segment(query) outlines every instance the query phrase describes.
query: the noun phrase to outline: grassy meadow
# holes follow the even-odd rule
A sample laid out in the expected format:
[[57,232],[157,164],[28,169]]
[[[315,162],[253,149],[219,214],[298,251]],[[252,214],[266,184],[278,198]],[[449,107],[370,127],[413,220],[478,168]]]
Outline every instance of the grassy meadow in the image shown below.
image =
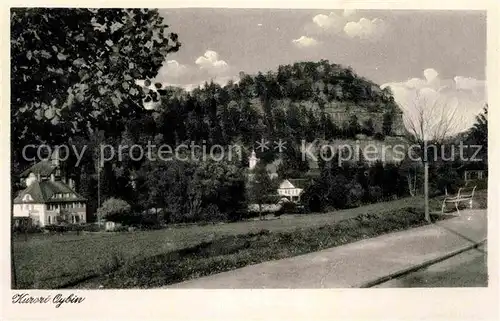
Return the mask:
[[[256,220],[222,224],[196,225],[149,231],[122,232],[118,233],[107,232],[55,235],[36,234],[29,237],[26,242],[21,236],[14,243],[14,254],[19,288],[48,288],[71,287],[111,272],[124,265],[188,248],[227,237],[241,235],[248,235],[268,231],[272,233],[286,233],[304,229],[316,229],[367,214],[375,214],[383,218],[386,213],[409,208],[421,208],[422,200],[419,196],[415,198],[406,198],[388,202],[372,204],[356,208],[320,214],[283,215],[278,219]],[[479,191],[475,207],[485,207],[486,191]],[[440,207],[439,199],[431,201],[431,208],[435,210]]]

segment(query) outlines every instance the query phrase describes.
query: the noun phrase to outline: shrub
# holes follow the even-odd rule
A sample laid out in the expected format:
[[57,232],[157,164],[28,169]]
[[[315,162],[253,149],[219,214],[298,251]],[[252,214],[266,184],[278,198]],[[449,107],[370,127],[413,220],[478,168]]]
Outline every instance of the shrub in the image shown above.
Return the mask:
[[440,191],[438,192],[444,193],[446,188],[449,193],[456,193],[460,187],[464,186],[465,183],[463,179],[453,167],[448,164],[444,164],[435,169],[435,178],[430,182],[434,181],[433,186],[436,189]]
[[298,207],[296,203],[290,202],[284,202],[282,205],[281,209],[280,214],[284,214],[286,213],[290,214],[294,214],[298,212]]
[[128,232],[129,230],[127,226],[117,226],[119,227],[115,227],[113,230],[113,232]]
[[149,214],[145,213],[147,214],[142,214],[139,221],[134,225],[136,225],[141,228],[148,229],[153,229],[156,227],[162,227],[161,222],[157,215],[155,214]]
[[200,216],[200,220],[204,222],[216,222],[225,221],[227,218],[227,216],[219,210],[218,206],[214,204],[208,204],[202,211]]
[[384,134],[378,132],[376,133],[375,133],[373,137],[374,137],[375,140],[378,140],[383,141],[385,138]]
[[488,183],[487,179],[475,179],[477,180],[472,180],[467,182],[467,186],[471,186],[470,187],[476,186],[476,190],[483,190],[488,188]]
[[381,200],[383,196],[382,188],[379,186],[370,186],[369,189],[369,193],[370,201],[372,202],[376,202],[381,201]]
[[114,198],[107,199],[97,211],[98,218],[103,221],[104,219],[122,223],[130,221],[131,212],[131,206],[125,201],[120,199]]
[[39,233],[43,232],[43,229],[37,225],[33,225],[32,220],[29,218],[15,218],[15,223],[12,227],[12,231],[16,233],[29,233],[27,234]]
[[31,234],[42,233],[43,231],[43,229],[41,227],[37,226],[30,226],[26,227],[20,226],[17,226],[13,227],[13,232],[18,233],[26,233]]
[[356,207],[361,205],[361,201],[364,194],[364,191],[360,183],[352,182],[346,186],[347,190],[347,204],[345,204],[349,207]]
[[96,223],[90,223],[88,224],[82,224],[81,227],[83,231],[92,232],[97,232],[103,229]]
[[113,253],[110,259],[102,266],[101,267],[101,271],[104,275],[105,274],[115,271],[125,264],[126,262],[124,258],[124,255],[120,252],[116,252],[118,253]]
[[54,233],[63,233],[68,231],[69,229],[67,225],[62,225],[48,224],[50,225],[46,225],[43,227],[46,231]]

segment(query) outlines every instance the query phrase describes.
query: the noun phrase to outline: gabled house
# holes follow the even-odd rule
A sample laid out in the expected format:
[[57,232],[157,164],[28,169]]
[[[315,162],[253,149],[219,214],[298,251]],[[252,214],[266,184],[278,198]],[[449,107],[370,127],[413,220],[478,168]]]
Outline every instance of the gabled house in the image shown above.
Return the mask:
[[67,185],[61,181],[45,180],[40,182],[36,179],[14,199],[14,219],[19,218],[30,218],[32,224],[42,227],[51,224],[56,224],[61,222],[74,223],[86,223],[86,199],[78,194]]
[[280,184],[277,191],[279,195],[288,199],[293,202],[299,202],[302,194],[306,187],[306,185],[309,180],[307,179],[285,179]]
[[68,183],[62,178],[59,163],[56,155],[56,159],[40,161],[21,173],[19,176],[22,184],[26,186],[25,190],[20,191],[13,201],[13,215],[16,225],[16,219],[27,218],[30,220],[32,225],[43,226],[51,224],[57,224],[62,222],[69,223],[85,223],[87,219],[86,214],[86,199],[77,193],[73,188],[73,181],[69,179]]

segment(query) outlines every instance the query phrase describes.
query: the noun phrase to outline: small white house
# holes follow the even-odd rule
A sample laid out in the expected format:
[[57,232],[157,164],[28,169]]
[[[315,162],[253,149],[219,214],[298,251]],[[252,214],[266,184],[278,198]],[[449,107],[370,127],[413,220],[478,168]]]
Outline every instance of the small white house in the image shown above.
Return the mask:
[[56,224],[62,221],[70,223],[86,223],[86,199],[77,193],[62,181],[55,181],[52,175],[52,179],[44,180],[40,181],[31,177],[27,182],[28,185],[26,189],[20,192],[13,202],[13,213],[14,219],[19,218],[30,218],[32,224],[42,227],[46,225]]
[[466,182],[474,180],[481,180],[485,178],[486,178],[485,171],[486,170],[475,169],[477,170],[465,170],[464,173],[464,179]]
[[111,221],[105,221],[105,230],[108,231],[113,231],[122,226],[122,224],[117,222]]
[[279,186],[277,191],[279,195],[287,198],[291,201],[296,202],[300,201],[300,197],[304,191],[305,185],[307,181],[306,179],[284,179]]

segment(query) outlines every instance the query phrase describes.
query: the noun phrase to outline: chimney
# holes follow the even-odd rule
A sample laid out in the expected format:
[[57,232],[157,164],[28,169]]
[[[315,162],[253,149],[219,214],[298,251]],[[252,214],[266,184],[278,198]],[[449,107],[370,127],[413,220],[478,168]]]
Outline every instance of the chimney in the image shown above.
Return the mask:
[[34,173],[30,173],[28,177],[27,177],[25,181],[26,187],[28,187],[33,183],[38,180],[37,179],[37,178],[35,174]]

